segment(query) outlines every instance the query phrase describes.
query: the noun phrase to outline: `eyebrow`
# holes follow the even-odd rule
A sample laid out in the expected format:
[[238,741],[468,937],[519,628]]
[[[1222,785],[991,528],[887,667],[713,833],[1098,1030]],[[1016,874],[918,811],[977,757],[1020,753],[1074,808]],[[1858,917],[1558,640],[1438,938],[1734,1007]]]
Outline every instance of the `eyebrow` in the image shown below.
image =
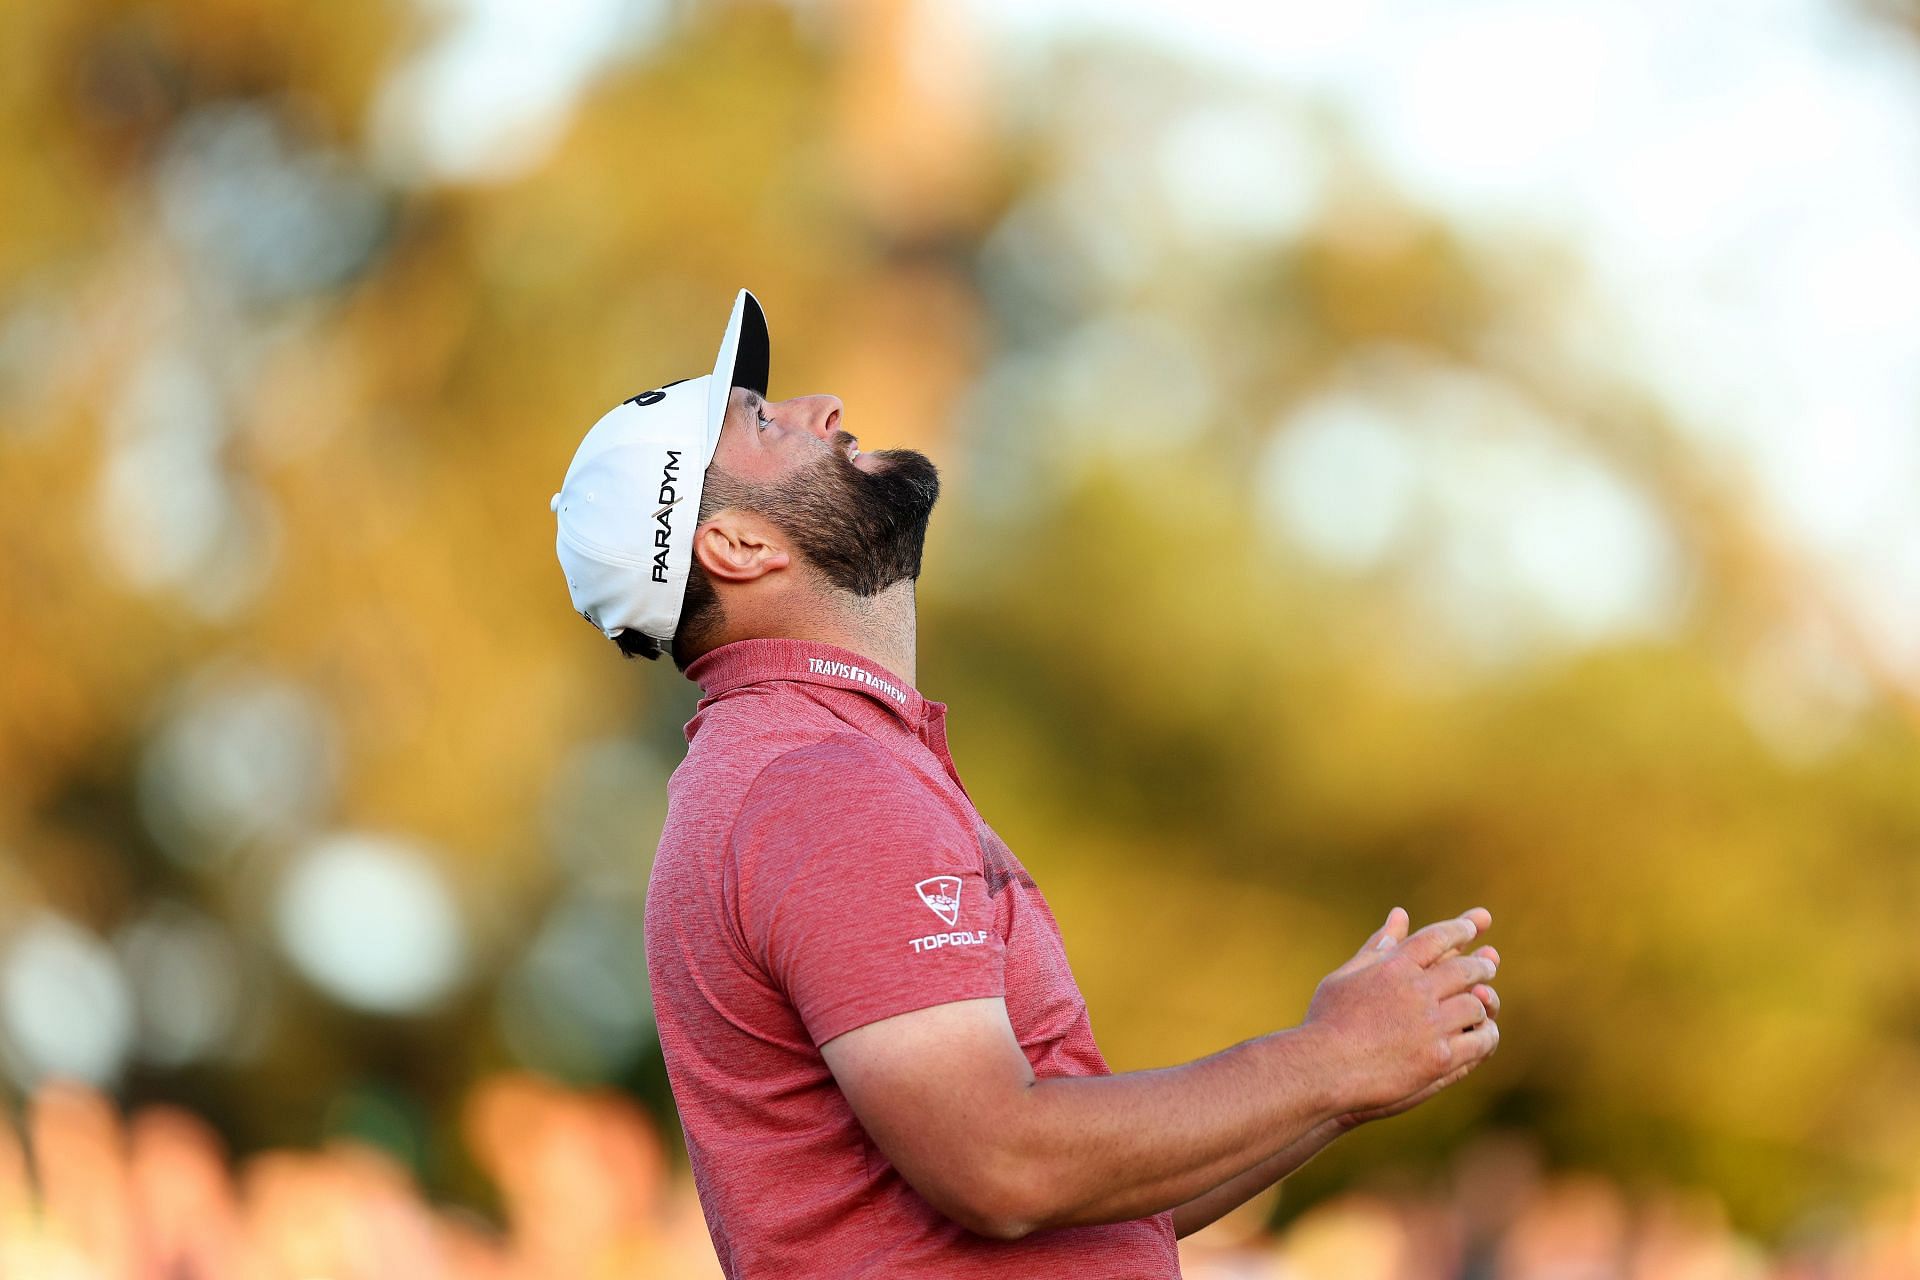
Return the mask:
[[[744,404],[758,417],[758,409],[765,402],[760,395],[749,388],[740,388],[748,393]],[[756,444],[760,444],[757,431],[750,431],[749,434],[754,437]]]

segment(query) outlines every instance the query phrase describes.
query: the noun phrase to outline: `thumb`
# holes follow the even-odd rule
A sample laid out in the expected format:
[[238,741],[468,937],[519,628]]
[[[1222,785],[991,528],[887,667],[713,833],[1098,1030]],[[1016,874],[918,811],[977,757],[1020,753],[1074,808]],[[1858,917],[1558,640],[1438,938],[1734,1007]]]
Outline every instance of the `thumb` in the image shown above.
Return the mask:
[[1403,909],[1397,906],[1392,908],[1385,923],[1369,937],[1355,957],[1359,959],[1369,958],[1392,949],[1405,939],[1410,918]]

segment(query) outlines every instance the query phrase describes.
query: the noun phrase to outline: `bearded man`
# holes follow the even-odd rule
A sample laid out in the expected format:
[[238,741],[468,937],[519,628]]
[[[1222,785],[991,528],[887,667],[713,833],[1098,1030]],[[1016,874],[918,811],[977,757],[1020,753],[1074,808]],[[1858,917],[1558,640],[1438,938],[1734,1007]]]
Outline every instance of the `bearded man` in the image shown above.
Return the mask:
[[1492,922],[1480,907],[1412,933],[1400,908],[1316,989],[1301,1021],[1184,1065],[1114,1075],[1097,1047],[1057,924],[1034,880],[974,807],[947,747],[947,707],[916,688],[915,586],[940,477],[917,450],[861,451],[834,396],[767,400],[770,344],[760,303],[740,291],[712,373],[642,393],[614,408],[588,431],[551,506],[573,607],[630,657],[670,657],[701,690],[651,874],[645,913],[646,954],[659,1035],[704,1215],[727,1277],[1070,1277],[1081,1280],[1179,1276],[1176,1240],[1275,1183],[1356,1124],[1408,1110],[1466,1075],[1498,1046],[1497,952],[1469,946]]

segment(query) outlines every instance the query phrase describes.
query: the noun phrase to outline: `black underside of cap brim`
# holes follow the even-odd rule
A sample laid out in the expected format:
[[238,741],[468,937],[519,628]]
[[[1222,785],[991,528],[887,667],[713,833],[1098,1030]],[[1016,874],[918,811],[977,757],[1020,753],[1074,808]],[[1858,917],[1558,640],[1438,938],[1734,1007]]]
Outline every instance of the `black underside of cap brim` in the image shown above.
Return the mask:
[[749,293],[744,308],[732,379],[732,386],[749,388],[759,395],[766,396],[769,384],[770,360],[770,340],[764,314],[756,299]]

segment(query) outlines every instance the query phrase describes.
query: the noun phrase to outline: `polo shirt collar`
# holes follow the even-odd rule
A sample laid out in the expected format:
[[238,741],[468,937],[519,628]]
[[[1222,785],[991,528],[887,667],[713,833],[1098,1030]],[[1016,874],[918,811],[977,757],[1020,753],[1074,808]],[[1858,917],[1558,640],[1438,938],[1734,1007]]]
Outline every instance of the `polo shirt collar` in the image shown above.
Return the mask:
[[731,690],[758,682],[790,680],[827,686],[864,694],[899,717],[907,726],[918,732],[927,714],[928,702],[913,686],[892,671],[851,650],[824,642],[781,637],[741,639],[712,649],[689,665],[684,674],[702,689],[701,708]]

